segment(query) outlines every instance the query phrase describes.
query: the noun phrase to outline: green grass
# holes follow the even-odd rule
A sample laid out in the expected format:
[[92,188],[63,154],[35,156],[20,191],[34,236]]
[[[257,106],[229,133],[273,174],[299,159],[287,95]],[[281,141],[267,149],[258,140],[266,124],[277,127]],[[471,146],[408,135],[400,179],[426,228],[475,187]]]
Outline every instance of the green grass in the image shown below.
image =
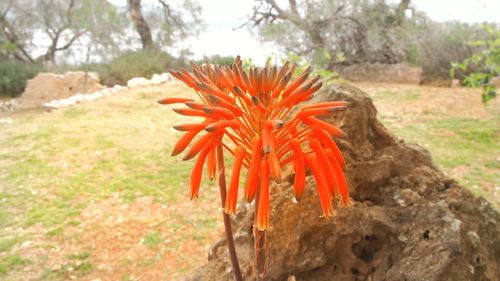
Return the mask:
[[[170,129],[174,122],[179,122],[172,110],[156,105],[157,95],[141,93],[124,97],[114,98],[97,106],[66,108],[50,114],[30,113],[16,117],[14,126],[1,127],[0,139],[0,251],[9,254],[15,245],[21,243],[30,235],[41,235],[50,241],[54,239],[70,239],[70,233],[66,231],[68,226],[78,226],[80,213],[93,202],[108,198],[117,193],[124,202],[131,202],[138,197],[151,196],[158,203],[171,205],[184,197],[188,190],[189,177],[192,164],[170,156],[172,146],[180,134]],[[72,269],[72,275],[84,276],[94,268],[87,260],[89,253],[78,253],[73,256],[66,257],[69,261],[60,271],[45,270],[42,277],[47,280],[66,280],[70,277],[68,269]],[[16,255],[1,259],[1,273],[14,270],[25,261]],[[155,247],[163,241],[160,233],[152,231],[143,238],[147,247]],[[29,233],[30,226],[40,225],[46,231]],[[18,234],[10,231],[21,228],[28,233]],[[171,91],[180,91],[174,87]]]
[[84,260],[90,257],[91,254],[88,252],[79,252],[81,253],[74,254],[67,256],[68,259],[75,260]]
[[424,121],[408,126],[401,127],[388,125],[400,137],[408,141],[420,144],[431,150],[433,158],[441,165],[446,168],[454,168],[463,165],[469,165],[480,164],[485,167],[498,165],[496,158],[495,151],[499,151],[500,147],[500,133],[497,128],[495,122],[500,122],[500,117],[495,121],[483,121],[465,118],[459,119],[452,118],[448,119]]
[[421,98],[421,94],[419,92],[413,91],[409,91],[401,92],[388,90],[385,90],[381,91],[377,91],[372,95],[372,99],[382,101],[386,100],[411,101],[419,100]]
[[65,264],[61,269],[57,270],[45,269],[40,279],[43,280],[70,280],[72,276],[83,277],[89,274],[93,269],[93,267],[91,263],[84,261],[82,262]]
[[143,237],[143,242],[142,244],[150,248],[154,248],[158,246],[162,241],[161,233],[157,231],[153,231],[148,233]]
[[11,254],[13,255],[9,255],[1,257],[0,258],[0,276],[2,276],[6,275],[13,270],[23,266],[29,264],[29,260],[25,259],[20,256],[16,254]]
[[434,119],[416,122],[407,126],[401,126],[394,120],[383,118],[384,124],[399,137],[405,141],[422,145],[430,151],[434,161],[446,171],[451,171],[465,167],[467,172],[458,180],[475,193],[486,198],[495,206],[500,209],[500,200],[489,192],[485,192],[484,186],[489,185],[494,188],[500,186],[500,178],[498,154],[500,150],[500,115],[490,120],[481,120],[469,118],[452,118]]
[[6,252],[10,251],[12,247],[21,242],[24,241],[23,237],[17,236],[13,236],[15,237],[1,237],[0,240],[0,252]]

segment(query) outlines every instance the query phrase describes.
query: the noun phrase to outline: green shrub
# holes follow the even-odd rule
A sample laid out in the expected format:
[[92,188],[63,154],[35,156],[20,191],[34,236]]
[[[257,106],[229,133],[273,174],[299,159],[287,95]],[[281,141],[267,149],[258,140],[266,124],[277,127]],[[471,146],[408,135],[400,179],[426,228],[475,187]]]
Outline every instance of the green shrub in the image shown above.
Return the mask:
[[472,55],[473,49],[466,43],[472,41],[487,38],[488,34],[478,25],[473,25],[457,22],[449,22],[445,23],[430,23],[426,30],[421,34],[421,38],[418,43],[419,47],[418,57],[419,63],[423,69],[423,83],[430,82],[434,80],[445,80],[449,79],[449,70],[452,63],[458,61],[462,61]]
[[27,84],[27,80],[33,78],[42,68],[38,65],[30,65],[22,63],[17,61],[8,60],[6,61],[0,61],[0,96],[14,97],[22,94]]
[[165,53],[149,51],[130,51],[124,53],[113,59],[107,65],[97,68],[102,83],[106,85],[111,86],[118,84],[125,85],[130,78],[139,77],[151,78],[152,75],[156,73],[161,73],[165,72],[173,60],[171,56]]
[[459,63],[453,63],[450,72],[450,76],[453,78],[457,77],[462,79],[464,85],[471,87],[483,87],[483,92],[482,97],[483,103],[487,104],[489,100],[495,98],[497,94],[496,86],[491,83],[492,80],[500,75],[500,28],[485,24],[484,28],[490,36],[488,39],[469,42],[469,45],[476,48],[475,52],[468,58]]
[[210,64],[223,65],[229,65],[233,64],[235,58],[232,56],[231,56],[212,55],[208,57],[206,56],[201,60],[196,61],[197,64],[210,63]]

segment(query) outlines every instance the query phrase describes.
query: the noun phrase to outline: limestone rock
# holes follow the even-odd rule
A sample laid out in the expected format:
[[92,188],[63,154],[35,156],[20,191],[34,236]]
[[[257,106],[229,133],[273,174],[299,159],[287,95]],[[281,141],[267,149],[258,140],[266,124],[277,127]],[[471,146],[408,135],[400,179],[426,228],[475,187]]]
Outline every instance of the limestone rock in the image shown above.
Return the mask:
[[[284,182],[271,188],[271,224],[273,228],[269,235],[268,270],[269,280],[286,280],[293,275],[297,281],[383,281],[443,281],[500,280],[500,215],[484,199],[475,197],[467,190],[448,177],[434,165],[428,152],[416,145],[408,144],[394,137],[376,118],[376,110],[368,96],[359,90],[351,87],[335,87],[317,95],[319,100],[346,100],[352,103],[349,110],[324,118],[329,122],[345,122],[343,127],[350,138],[337,141],[348,163],[346,172],[354,205],[338,210],[336,218],[328,221],[320,217],[321,210],[313,180],[309,179],[304,196],[300,202],[294,203],[291,182]],[[253,206],[241,205],[234,225],[236,246],[245,280],[255,280],[252,269],[253,257],[253,238],[252,234]],[[230,263],[223,237],[210,251],[208,262],[193,273],[187,280],[233,280]]]
[[97,75],[92,73],[88,73],[87,78],[85,72],[79,71],[74,72],[67,72],[63,75],[51,73],[39,73],[32,79],[28,80],[26,88],[24,92],[19,99],[19,108],[30,108],[42,106],[45,103],[54,100],[67,98],[76,94],[86,92],[87,93],[91,93],[104,88],[100,83]]

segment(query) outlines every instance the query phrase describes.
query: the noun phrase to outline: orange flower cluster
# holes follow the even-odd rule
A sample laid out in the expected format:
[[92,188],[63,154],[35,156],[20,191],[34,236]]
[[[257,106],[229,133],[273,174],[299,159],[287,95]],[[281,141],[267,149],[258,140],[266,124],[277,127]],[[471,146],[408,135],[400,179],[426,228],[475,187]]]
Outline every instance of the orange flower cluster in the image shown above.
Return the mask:
[[[225,204],[225,213],[235,213],[239,189],[239,182],[242,166],[248,170],[244,193],[246,200],[250,203],[258,193],[256,225],[260,231],[269,228],[269,193],[270,179],[280,183],[282,168],[289,163],[293,164],[295,198],[300,199],[304,191],[306,171],[306,166],[310,169],[317,183],[317,190],[324,216],[329,217],[333,215],[332,199],[337,198],[341,205],[346,205],[350,202],[346,180],[344,174],[345,162],[340,150],[331,136],[344,137],[345,133],[335,126],[315,117],[346,109],[348,102],[336,101],[305,105],[298,110],[294,110],[299,104],[310,99],[323,86],[318,77],[310,78],[311,68],[307,69],[295,78],[291,78],[296,66],[287,62],[281,67],[250,68],[248,72],[244,71],[239,56],[231,66],[222,66],[206,64],[201,66],[192,64],[192,74],[184,70],[169,73],[193,89],[198,94],[200,102],[185,98],[167,98],[158,102],[162,104],[184,103],[186,108],[173,109],[180,115],[205,118],[203,122],[178,125],[174,129],[186,132],[175,145],[172,155],[177,155],[183,151],[193,142],[183,159],[187,160],[197,157],[190,179],[190,198],[197,197],[205,162],[209,179],[214,179],[216,172],[216,145],[220,142],[235,158]],[[193,141],[203,131],[203,135]],[[233,144],[229,145],[223,141],[229,141]]]

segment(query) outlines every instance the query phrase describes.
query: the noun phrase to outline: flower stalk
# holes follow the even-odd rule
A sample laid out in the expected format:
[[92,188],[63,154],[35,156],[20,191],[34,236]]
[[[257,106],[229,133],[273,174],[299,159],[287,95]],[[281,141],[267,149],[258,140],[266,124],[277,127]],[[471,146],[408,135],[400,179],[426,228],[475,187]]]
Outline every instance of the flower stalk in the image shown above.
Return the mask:
[[[242,275],[237,256],[231,226],[230,219],[228,213],[223,211],[222,213],[223,217],[224,224],[227,243],[229,253],[233,271],[234,275],[236,281],[243,281]],[[219,139],[216,152],[217,156],[217,167],[219,172],[219,176],[218,181],[220,189],[222,207],[223,209],[226,201],[226,190],[225,167],[223,153],[222,139]]]

